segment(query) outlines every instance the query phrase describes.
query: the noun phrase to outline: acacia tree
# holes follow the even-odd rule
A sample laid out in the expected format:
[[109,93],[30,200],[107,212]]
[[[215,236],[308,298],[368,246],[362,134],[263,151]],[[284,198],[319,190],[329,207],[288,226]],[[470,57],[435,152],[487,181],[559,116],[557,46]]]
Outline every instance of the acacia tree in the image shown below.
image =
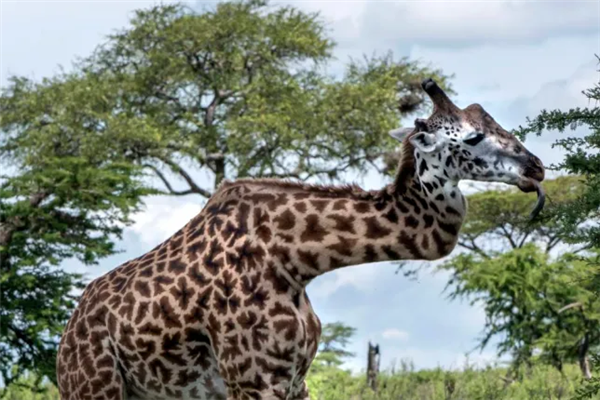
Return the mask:
[[[386,132],[398,125],[399,117],[423,108],[425,99],[418,83],[426,76],[434,76],[448,89],[448,77],[435,70],[404,59],[396,60],[390,55],[349,62],[344,78],[334,80],[324,72],[334,45],[324,34],[324,27],[317,14],[306,14],[292,7],[272,8],[263,0],[219,3],[214,9],[197,12],[181,5],[163,5],[136,12],[130,27],[110,37],[108,42],[81,63],[82,69],[111,78],[119,95],[115,98],[114,111],[127,113],[137,119],[140,131],[134,143],[129,141],[126,146],[133,159],[156,175],[168,193],[176,195],[195,194],[207,197],[223,178],[254,176],[305,179],[316,178],[333,180],[349,169],[361,171],[368,167],[380,168],[378,161],[393,145]],[[199,172],[210,174],[213,183],[199,182]],[[177,180],[184,184],[177,189]]]
[[[452,273],[447,287],[450,291],[450,298],[468,298],[471,302],[483,305],[486,321],[478,346],[484,348],[493,339],[498,339],[498,355],[509,354],[513,357],[514,367],[524,363],[529,365],[535,357],[562,369],[564,362],[579,360],[583,376],[590,377],[588,358],[590,347],[600,344],[600,302],[594,294],[594,287],[583,279],[593,271],[588,261],[592,254],[584,253],[585,247],[570,248],[565,253],[564,227],[558,216],[564,206],[579,198],[585,190],[581,178],[568,176],[543,183],[550,202],[541,219],[532,223],[526,218],[533,199],[517,190],[489,191],[469,196],[469,214],[460,235],[459,245],[467,250],[444,263],[441,268]],[[565,311],[564,306],[576,303],[581,305],[575,313]]]
[[343,363],[343,359],[354,355],[353,353],[346,350],[351,338],[355,333],[356,329],[339,322],[335,322],[323,325],[320,341],[318,354],[315,358],[314,364],[317,369],[324,367],[338,367]]

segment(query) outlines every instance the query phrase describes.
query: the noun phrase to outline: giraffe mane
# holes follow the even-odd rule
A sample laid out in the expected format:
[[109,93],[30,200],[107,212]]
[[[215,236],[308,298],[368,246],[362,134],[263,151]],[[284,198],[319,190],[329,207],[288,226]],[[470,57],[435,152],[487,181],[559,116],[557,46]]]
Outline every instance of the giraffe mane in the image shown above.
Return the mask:
[[402,143],[400,160],[393,185],[394,191],[403,193],[409,185],[416,171],[414,151],[415,149],[409,139],[418,131],[415,129],[403,139]]
[[[307,192],[316,194],[321,197],[336,198],[346,198],[348,197],[365,200],[369,198],[377,197],[387,191],[387,187],[382,190],[365,190],[356,184],[331,185],[307,183],[294,181],[287,179],[265,178],[240,178],[233,181],[225,179],[218,186],[213,196],[223,190],[237,186],[250,185],[256,185],[269,187],[298,192]],[[414,146],[410,143],[409,138],[417,132],[415,131],[410,134],[403,140],[400,161],[392,189],[397,192],[404,192],[408,186],[416,171],[414,153]]]
[[368,191],[363,189],[356,184],[334,185],[316,184],[293,181],[286,179],[264,178],[241,178],[234,181],[224,180],[220,185],[216,192],[239,185],[259,185],[297,192],[308,192],[316,194],[322,197],[335,198],[342,198],[351,197],[364,199],[374,194],[378,191]]

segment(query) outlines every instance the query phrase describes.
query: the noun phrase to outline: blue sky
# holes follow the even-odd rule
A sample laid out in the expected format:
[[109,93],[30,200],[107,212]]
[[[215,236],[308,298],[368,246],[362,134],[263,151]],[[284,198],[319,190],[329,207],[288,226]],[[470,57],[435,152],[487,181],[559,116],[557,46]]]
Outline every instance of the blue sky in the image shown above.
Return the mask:
[[[514,128],[543,109],[566,108],[589,105],[581,92],[599,80],[594,54],[600,54],[600,1],[527,2],[519,1],[367,1],[305,1],[287,2],[307,11],[320,11],[338,45],[335,54],[338,60],[331,67],[332,73],[340,73],[347,58],[391,50],[399,57],[421,60],[455,75],[456,103],[463,107],[474,102],[480,103],[507,129]],[[447,276],[423,270],[416,281],[395,274],[396,267],[388,262],[346,268],[318,278],[307,288],[314,307],[324,323],[342,321],[358,329],[351,348],[357,356],[346,364],[355,371],[365,367],[367,341],[379,343],[382,350],[382,368],[404,359],[411,359],[418,368],[463,366],[465,353],[473,348],[485,319],[480,308],[446,300],[443,291]],[[8,75],[17,74],[39,79],[57,72],[59,64],[68,67],[75,56],[86,56],[111,32],[126,25],[132,10],[155,4],[147,1],[15,1],[1,0],[0,84],[5,84]],[[86,268],[74,262],[65,262],[65,268],[86,273],[93,278],[150,249],[176,231],[202,208],[201,199],[157,197],[148,200],[145,211],[137,215],[135,225],[127,229],[120,247],[125,252],[103,260],[98,267]],[[561,159],[561,153],[550,147],[559,134],[552,133],[539,138],[529,138],[525,145],[548,165]],[[364,187],[371,189],[386,184],[381,178],[369,174],[365,177],[351,177]],[[494,350],[490,349],[469,355],[472,362],[485,363],[494,360]]]

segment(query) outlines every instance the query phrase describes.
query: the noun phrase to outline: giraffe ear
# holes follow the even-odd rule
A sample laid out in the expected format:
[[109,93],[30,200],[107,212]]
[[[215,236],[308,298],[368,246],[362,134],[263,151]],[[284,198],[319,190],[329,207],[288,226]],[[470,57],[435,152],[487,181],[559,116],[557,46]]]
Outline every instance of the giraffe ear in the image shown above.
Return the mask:
[[414,127],[402,127],[404,128],[399,128],[389,131],[388,134],[395,139],[401,142],[405,139],[404,138],[414,130]]
[[432,153],[438,149],[439,145],[436,135],[424,132],[419,132],[411,136],[409,140],[412,145],[422,153]]

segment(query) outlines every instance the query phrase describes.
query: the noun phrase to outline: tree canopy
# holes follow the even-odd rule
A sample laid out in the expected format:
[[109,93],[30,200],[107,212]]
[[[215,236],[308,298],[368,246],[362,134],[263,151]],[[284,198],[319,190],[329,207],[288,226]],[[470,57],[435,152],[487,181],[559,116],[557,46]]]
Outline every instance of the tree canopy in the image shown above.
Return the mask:
[[597,105],[600,100],[600,84],[596,83],[593,87],[581,92],[588,100],[590,106],[585,108],[579,107],[566,111],[558,110],[542,110],[538,116],[527,119],[528,125],[520,128],[514,132],[522,137],[532,134],[542,135],[545,131],[554,130],[563,133],[567,130],[573,131],[578,130],[579,134],[562,138],[556,141],[553,146],[564,150],[566,154],[563,161],[551,167],[555,169],[582,176],[584,184],[584,190],[573,200],[563,205],[556,215],[557,219],[563,224],[563,238],[574,244],[580,244],[588,248],[600,248],[600,226],[596,223],[588,223],[582,226],[585,221],[596,222],[600,219],[600,109]]
[[[78,86],[72,96],[74,104],[90,102],[103,105],[84,129],[79,129],[80,121],[72,120],[69,127],[75,140],[93,130],[98,140],[109,144],[130,162],[152,173],[163,192],[174,195],[198,194],[207,199],[222,179],[249,176],[335,180],[348,171],[362,172],[371,167],[385,172],[380,160],[396,146],[386,133],[397,126],[401,118],[426,109],[426,98],[419,85],[423,78],[433,76],[450,94],[449,75],[405,58],[395,59],[391,53],[347,62],[344,76],[334,77],[325,73],[335,44],[325,34],[325,26],[317,14],[304,13],[293,7],[273,7],[263,0],[220,2],[213,8],[199,12],[180,4],[161,5],[136,11],[128,27],[113,35],[90,56],[77,61],[74,73],[59,75],[44,82],[43,89],[51,92],[56,85]],[[4,98],[11,103],[11,93],[19,92],[21,97],[35,98],[41,88],[24,85],[25,79],[13,79]],[[29,118],[44,120],[48,108],[30,108]]]
[[354,355],[353,353],[346,350],[351,338],[355,333],[356,329],[346,325],[341,322],[327,323],[322,327],[322,331],[320,341],[318,353],[313,363],[314,368],[327,367],[338,367],[344,362],[343,359]]
[[461,229],[461,235],[459,239],[459,245],[464,248],[478,253],[482,256],[488,256],[492,253],[499,254],[503,251],[520,248],[530,242],[534,242],[543,247],[545,252],[550,252],[564,239],[562,234],[565,228],[557,217],[566,205],[582,196],[585,189],[580,176],[562,176],[552,180],[547,180],[542,184],[547,193],[548,202],[540,218],[535,221],[530,221],[526,216],[536,200],[530,193],[524,193],[517,189],[501,190],[489,190],[472,195],[468,197],[469,210],[466,221]]
[[[89,90],[71,81],[59,84],[49,80],[39,84],[15,78],[0,99],[0,156],[6,168],[0,176],[0,299],[2,306],[0,313],[0,371],[5,384],[9,384],[25,371],[35,371],[37,376],[54,378],[56,341],[75,304],[75,290],[82,287],[81,275],[64,272],[58,267],[62,260],[75,257],[85,264],[94,264],[101,258],[114,252],[114,239],[120,235],[124,226],[130,222],[129,215],[139,207],[141,196],[151,193],[141,185],[139,168],[124,162],[120,154],[93,134],[95,114],[104,106]],[[48,110],[41,116],[41,110]]]
[[[533,134],[542,135],[548,131],[557,131],[561,133],[572,132],[570,136],[562,137],[552,145],[567,152],[564,160],[553,167],[582,177],[583,189],[581,193],[569,202],[565,202],[556,212],[555,221],[559,222],[561,239],[584,250],[588,257],[585,261],[589,273],[575,284],[589,288],[594,294],[593,298],[598,298],[600,279],[600,257],[598,251],[600,247],[600,171],[600,109],[598,105],[600,98],[600,83],[595,83],[592,87],[581,92],[588,101],[588,107],[578,107],[567,110],[542,110],[538,116],[528,119],[525,127],[521,126],[514,132],[522,137]],[[578,399],[589,398],[600,392],[600,378],[596,376],[580,389]],[[581,314],[590,306],[584,301],[576,301],[566,313]],[[584,336],[583,345],[590,338]]]
[[[579,361],[584,375],[589,376],[588,354],[591,347],[600,344],[600,302],[594,294],[594,288],[587,278],[595,271],[588,261],[596,255],[588,252],[578,256],[583,247],[567,247],[562,234],[564,227],[559,216],[565,205],[577,200],[585,189],[582,178],[575,176],[565,176],[543,183],[550,202],[540,221],[532,222],[527,219],[528,211],[535,200],[515,189],[486,191],[469,197],[469,214],[460,235],[459,245],[468,250],[448,260],[440,267],[452,273],[447,287],[451,299],[468,298],[472,304],[481,304],[487,318],[478,344],[482,349],[493,339],[498,339],[498,355],[511,355],[514,365],[531,364],[536,357],[562,370],[564,363]],[[569,304],[578,304],[577,312],[567,312]]]
[[[221,179],[253,176],[307,179],[314,178],[334,180],[347,170],[363,171],[367,166],[380,168],[377,161],[394,146],[386,133],[398,124],[401,116],[423,109],[425,99],[418,83],[426,76],[434,76],[448,89],[448,77],[437,71],[405,59],[395,60],[391,54],[350,61],[342,78],[332,78],[324,72],[335,44],[324,33],[324,25],[317,14],[307,14],[289,6],[273,8],[263,1],[256,1],[218,3],[213,9],[197,12],[181,5],[158,6],[137,12],[128,28],[110,37],[108,42],[81,63],[83,69],[113,79],[112,88],[118,92],[114,102],[114,111],[126,113],[137,121],[136,141],[127,143],[134,161],[150,170],[157,176],[168,193],[179,195],[193,193],[208,197]],[[187,168],[209,174],[212,184],[200,182]],[[177,190],[175,178],[183,182],[183,188]]]

